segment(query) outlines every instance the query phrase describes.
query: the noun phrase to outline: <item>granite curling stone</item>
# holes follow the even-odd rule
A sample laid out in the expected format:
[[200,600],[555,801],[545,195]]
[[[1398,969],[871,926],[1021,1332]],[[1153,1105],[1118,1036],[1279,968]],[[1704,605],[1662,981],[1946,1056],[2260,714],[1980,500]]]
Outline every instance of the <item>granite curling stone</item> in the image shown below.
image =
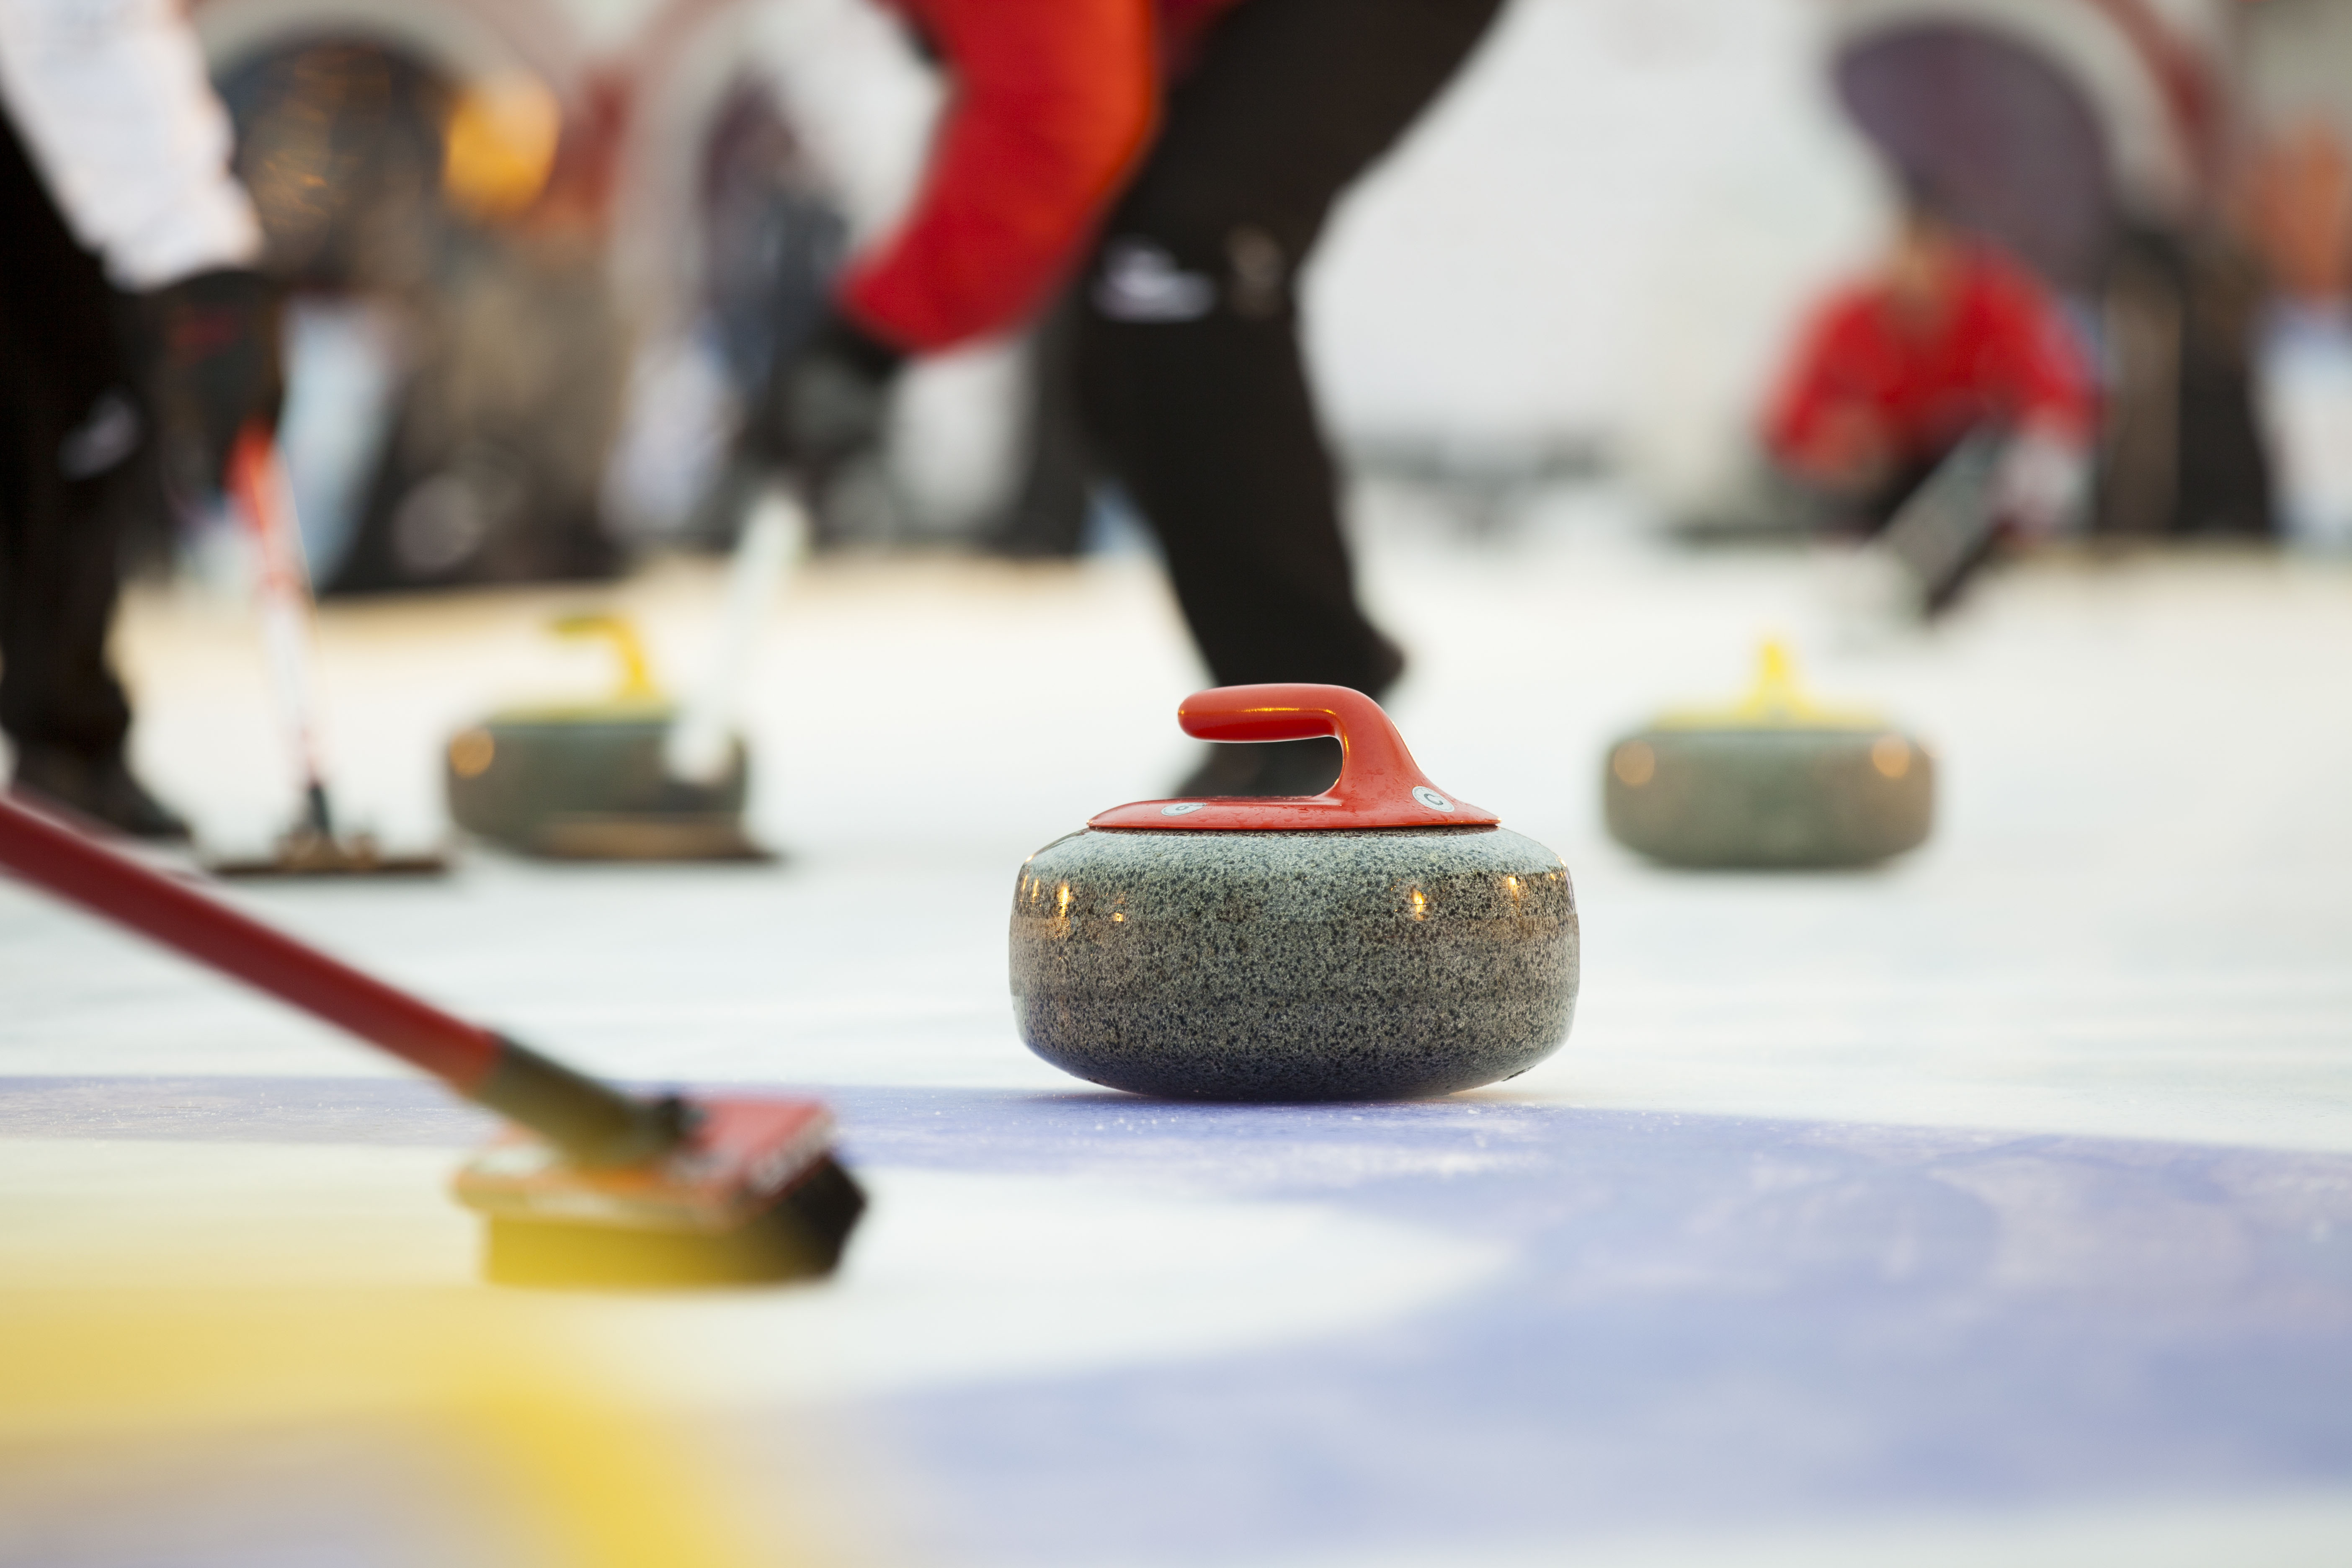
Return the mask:
[[1815,705],[1800,691],[1785,648],[1769,642],[1762,649],[1758,684],[1745,699],[1728,709],[1671,713],[1611,748],[1603,775],[1607,830],[1619,843],[1663,864],[1696,868],[1827,868],[1873,864],[1918,847],[1931,831],[1934,807],[1934,758],[1919,742],[1866,711],[1832,710]]
[[524,853],[551,858],[673,860],[764,858],[766,853],[747,837],[742,819],[748,783],[748,759],[740,740],[733,742],[725,771],[713,784],[684,784],[667,775],[664,752],[677,711],[656,689],[633,628],[614,616],[582,616],[556,622],[559,634],[607,637],[620,658],[624,679],[605,702],[511,710],[493,715],[453,736],[444,757],[446,799],[453,822],[470,833]]
[[1517,1076],[1556,1050],[1570,1030],[1579,978],[1579,927],[1570,877],[1558,855],[1429,784],[1383,711],[1366,695],[1339,687],[1287,684],[1220,688],[1188,698],[1178,716],[1187,733],[1213,742],[1268,742],[1337,735],[1346,756],[1339,781],[1318,797],[1151,801],[1118,807],[1039,850],[1020,869],[1011,924],[1011,985],[1022,1038],[1043,1059],[1095,1084],[1163,1098],[1249,1101],[1383,1100],[1441,1095]]

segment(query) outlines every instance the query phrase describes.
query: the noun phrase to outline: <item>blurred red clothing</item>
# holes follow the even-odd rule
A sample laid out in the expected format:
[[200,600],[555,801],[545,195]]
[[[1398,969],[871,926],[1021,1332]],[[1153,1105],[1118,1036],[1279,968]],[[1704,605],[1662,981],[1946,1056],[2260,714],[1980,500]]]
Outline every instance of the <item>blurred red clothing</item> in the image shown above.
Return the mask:
[[1902,298],[1887,279],[1878,279],[1841,290],[1821,309],[1802,339],[1766,417],[1764,437],[1774,458],[1802,474],[1836,482],[1864,479],[1858,465],[1898,472],[1935,462],[1971,430],[1989,424],[2013,429],[2030,427],[2072,443],[2089,442],[2097,401],[2091,365],[2051,292],[2022,269],[1984,246],[1958,244],[1949,275],[1930,302]]
[[843,306],[860,326],[896,347],[912,352],[938,351],[1011,325],[1035,310],[1061,280],[1149,142],[1156,124],[1164,62],[1182,59],[1192,37],[1237,0],[895,0],[949,64],[952,99],[919,196],[897,230],[851,265],[842,289]]

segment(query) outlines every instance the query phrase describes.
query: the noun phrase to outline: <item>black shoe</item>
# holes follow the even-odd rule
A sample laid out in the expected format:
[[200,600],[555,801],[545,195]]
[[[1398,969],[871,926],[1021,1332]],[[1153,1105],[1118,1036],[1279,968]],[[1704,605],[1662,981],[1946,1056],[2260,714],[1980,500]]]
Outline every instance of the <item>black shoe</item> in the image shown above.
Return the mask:
[[1309,796],[1324,794],[1338,779],[1344,755],[1336,737],[1318,737],[1287,742],[1210,744],[1207,756],[1174,792],[1177,797],[1237,797]]
[[159,842],[187,842],[192,837],[187,824],[152,795],[131,773],[120,750],[95,756],[55,745],[30,744],[17,750],[13,783],[16,789],[134,837]]

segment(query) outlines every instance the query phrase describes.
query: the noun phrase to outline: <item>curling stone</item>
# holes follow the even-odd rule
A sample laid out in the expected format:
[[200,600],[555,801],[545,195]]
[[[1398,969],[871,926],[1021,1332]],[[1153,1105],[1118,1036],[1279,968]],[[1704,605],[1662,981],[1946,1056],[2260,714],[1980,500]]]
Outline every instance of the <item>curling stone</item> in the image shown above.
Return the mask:
[[616,691],[604,702],[520,708],[498,713],[456,734],[446,748],[446,781],[450,816],[465,830],[528,854],[556,858],[679,860],[765,858],[765,852],[747,837],[742,823],[748,769],[744,747],[731,736],[718,776],[707,784],[677,780],[665,758],[678,713],[655,687],[640,641],[629,623],[612,616],[579,616],[555,622],[558,635],[604,637],[618,655],[623,675]]
[[1178,710],[1185,732],[1213,742],[1273,742],[1336,735],[1346,757],[1338,781],[1319,796],[1158,800],[1116,807],[1036,852],[1020,868],[1011,923],[1011,983],[1021,1035],[1035,1054],[1077,1077],[1118,1089],[1179,1099],[1273,1101],[1378,1100],[1441,1095],[1517,1076],[1550,1054],[1569,1034],[1579,980],[1579,927],[1570,877],[1558,855],[1429,783],[1381,709],[1363,693],[1331,686],[1283,684],[1222,688],[1192,695]]
[[1933,820],[1933,757],[1920,742],[1867,710],[1830,709],[1811,702],[1799,689],[1786,649],[1769,641],[1762,647],[1757,684],[1742,700],[1724,709],[1671,711],[1612,748],[1604,773],[1606,826],[1616,841],[1659,862],[1690,868],[1821,868],[1870,864],[1914,848],[1927,837]]

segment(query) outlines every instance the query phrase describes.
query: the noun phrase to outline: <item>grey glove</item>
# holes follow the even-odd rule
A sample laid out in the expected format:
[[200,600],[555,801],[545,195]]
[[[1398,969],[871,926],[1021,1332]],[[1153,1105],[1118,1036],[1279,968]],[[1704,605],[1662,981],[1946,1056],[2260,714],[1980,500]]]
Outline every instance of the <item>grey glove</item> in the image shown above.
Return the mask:
[[199,274],[159,289],[142,301],[157,348],[154,388],[168,480],[184,495],[200,494],[222,485],[230,450],[241,431],[254,422],[274,431],[284,394],[281,341],[282,292],[275,283],[254,271],[226,269]]

